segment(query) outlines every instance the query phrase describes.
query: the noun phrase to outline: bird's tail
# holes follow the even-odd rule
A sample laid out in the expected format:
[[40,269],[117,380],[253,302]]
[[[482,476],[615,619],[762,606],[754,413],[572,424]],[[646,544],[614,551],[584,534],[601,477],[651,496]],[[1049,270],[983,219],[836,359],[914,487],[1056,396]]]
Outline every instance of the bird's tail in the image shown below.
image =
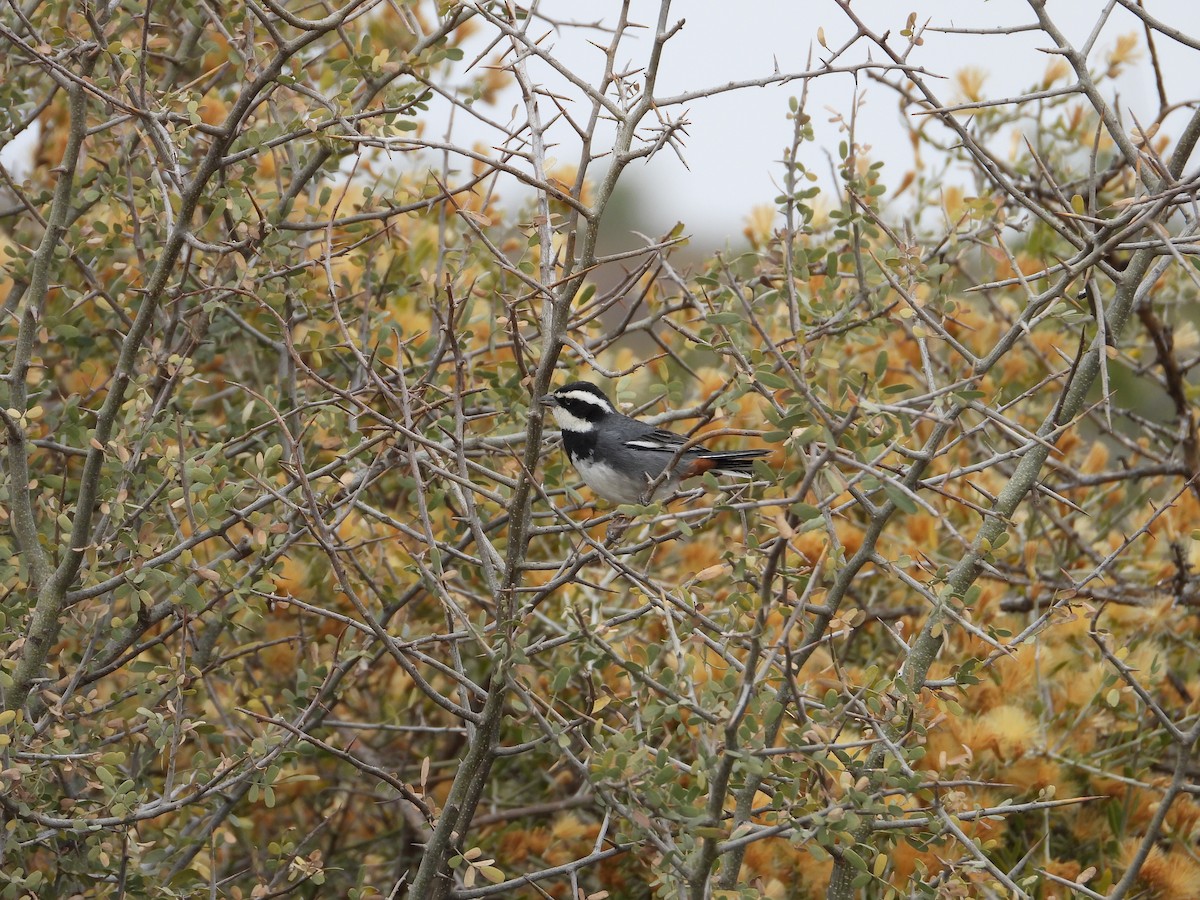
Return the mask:
[[746,474],[752,471],[754,460],[770,455],[771,451],[764,449],[709,453],[703,458],[711,462],[711,470],[719,473],[734,474]]

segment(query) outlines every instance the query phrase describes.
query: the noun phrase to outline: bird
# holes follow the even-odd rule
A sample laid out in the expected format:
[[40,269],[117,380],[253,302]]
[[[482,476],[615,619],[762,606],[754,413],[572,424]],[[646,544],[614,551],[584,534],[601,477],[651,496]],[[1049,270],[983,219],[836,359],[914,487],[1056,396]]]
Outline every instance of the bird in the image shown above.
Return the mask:
[[[771,450],[711,451],[691,443],[686,437],[653,426],[618,412],[602,390],[591,383],[579,381],[567,384],[540,398],[540,404],[549,408],[561,432],[565,452],[584,483],[599,497],[616,504],[640,504],[668,496],[683,480],[709,472],[746,476],[751,470],[753,461],[769,454]],[[671,472],[656,485],[652,496],[647,496],[650,487],[669,466]]]

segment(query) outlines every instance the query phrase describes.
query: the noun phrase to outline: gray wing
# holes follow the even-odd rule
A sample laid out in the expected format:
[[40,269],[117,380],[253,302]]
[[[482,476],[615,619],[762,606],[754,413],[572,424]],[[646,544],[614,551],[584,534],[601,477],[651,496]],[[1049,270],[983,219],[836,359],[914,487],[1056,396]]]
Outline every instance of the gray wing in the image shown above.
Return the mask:
[[[611,430],[599,429],[596,434],[598,449],[604,458],[610,459],[615,467],[628,474],[641,486],[659,476],[686,442],[686,437],[630,419],[619,428]],[[681,455],[681,459],[692,459],[696,452],[695,448],[690,448]]]
[[[625,445],[630,448],[651,452],[659,452],[674,455],[687,440],[684,436],[662,429],[655,428],[637,436],[626,440]],[[687,453],[704,449],[699,447],[693,447],[688,449]]]

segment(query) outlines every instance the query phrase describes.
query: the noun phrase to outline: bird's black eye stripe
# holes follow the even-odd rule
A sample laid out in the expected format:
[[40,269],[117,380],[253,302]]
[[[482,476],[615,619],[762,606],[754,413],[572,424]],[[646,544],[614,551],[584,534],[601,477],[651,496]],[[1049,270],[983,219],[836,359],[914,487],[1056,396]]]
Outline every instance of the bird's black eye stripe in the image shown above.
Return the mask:
[[593,423],[598,422],[613,411],[610,402],[592,386],[580,383],[564,387],[553,393],[558,405],[569,414],[583,421]]
[[594,422],[598,421],[607,415],[607,410],[593,402],[569,396],[557,395],[558,404],[572,415],[585,421]]

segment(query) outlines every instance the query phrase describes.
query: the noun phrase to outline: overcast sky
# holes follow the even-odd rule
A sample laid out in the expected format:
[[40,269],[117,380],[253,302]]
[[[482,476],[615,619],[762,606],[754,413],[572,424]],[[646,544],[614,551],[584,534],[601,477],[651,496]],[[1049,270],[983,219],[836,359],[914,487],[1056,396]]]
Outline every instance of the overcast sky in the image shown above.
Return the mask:
[[[776,196],[782,153],[792,134],[786,117],[789,97],[801,93],[800,82],[784,86],[743,90],[691,103],[684,164],[669,151],[628,171],[627,178],[638,190],[651,227],[662,232],[681,218],[702,244],[719,245],[740,235],[747,212],[757,204],[771,204]],[[832,0],[740,0],[736,3],[683,0],[672,5],[672,20],[686,19],[685,27],[668,44],[660,74],[659,96],[770,74],[777,62],[781,71],[805,71],[810,50],[818,60],[817,27],[823,27],[826,43],[833,48],[854,33],[851,24]],[[984,97],[1014,96],[1041,78],[1052,57],[1041,51],[1050,41],[1039,32],[1000,36],[928,34],[909,61],[948,78],[967,65],[987,70]],[[900,32],[911,10],[933,25],[979,28],[1031,23],[1037,20],[1026,3],[1015,0],[926,0],[905,4],[889,0],[855,0],[854,9],[873,30]],[[872,145],[872,157],[886,161],[892,185],[911,164],[911,150],[901,130],[896,96],[864,79],[858,84],[866,99],[859,118],[859,141]],[[856,84],[852,75],[839,75],[813,80],[808,105],[818,140],[804,149],[806,166],[827,172],[824,149],[835,153],[840,136],[828,110],[849,111]],[[1169,98],[1175,102],[1200,98],[1200,53],[1159,35],[1155,41],[1166,71]],[[1143,58],[1119,79],[1121,108],[1132,109],[1143,123],[1152,119],[1158,107],[1153,74]],[[1049,0],[1048,11],[1069,38],[1081,44],[1090,33],[1104,4],[1093,0]],[[585,43],[584,35],[565,30],[546,39],[578,71],[589,77],[602,65],[601,52]],[[1113,11],[1098,40],[1092,58],[1098,67],[1120,35],[1136,32],[1144,52],[1141,22],[1119,7]],[[1193,2],[1145,0],[1149,12],[1185,31],[1200,32]],[[644,60],[659,3],[649,0],[635,0],[633,20],[650,26],[622,59],[636,66]],[[574,0],[546,0],[540,8],[563,19],[580,15],[584,5]],[[587,16],[612,15],[620,6],[613,0],[586,3]],[[559,161],[572,162],[576,156],[574,145],[564,144]],[[956,86],[943,82],[944,97],[954,99]],[[497,104],[506,116],[512,104]]]
[[[696,101],[687,107],[688,135],[683,153],[687,166],[669,150],[627,171],[624,186],[637,192],[644,227],[661,233],[681,219],[701,246],[719,246],[740,236],[747,213],[756,205],[774,203],[783,149],[790,142],[791,124],[786,118],[789,97],[801,93],[801,83],[744,90]],[[739,0],[735,3],[706,0],[677,0],[671,18],[687,22],[666,48],[658,88],[659,96],[770,74],[777,64],[781,71],[805,71],[810,50],[818,61],[817,27],[823,27],[827,45],[836,46],[854,31],[833,0]],[[909,62],[948,78],[967,65],[987,70],[984,97],[1013,96],[1040,79],[1051,57],[1039,50],[1050,42],[1037,31],[1003,36],[925,34],[925,45],[915,51]],[[1033,12],[1020,0],[926,0],[905,4],[889,0],[855,0],[854,11],[877,32],[902,30],[911,9],[933,25],[983,28],[1034,22]],[[857,85],[866,99],[859,116],[859,142],[871,145],[871,156],[887,163],[886,180],[895,185],[911,163],[911,151],[901,129],[895,96],[864,79]],[[804,163],[823,174],[828,168],[823,151],[835,152],[841,136],[829,110],[849,111],[857,83],[851,75],[837,75],[812,81],[808,106],[818,139],[804,148]],[[1159,35],[1155,41],[1164,64],[1169,96],[1174,103],[1200,97],[1200,53]],[[566,28],[542,42],[592,82],[604,65],[601,52],[587,43],[588,36],[602,42],[605,36]],[[1120,80],[1120,111],[1133,110],[1141,122],[1151,120],[1158,106],[1153,77],[1143,55],[1142,62],[1128,69]],[[1049,0],[1048,11],[1065,33],[1078,44],[1085,40],[1104,4],[1094,0]],[[544,0],[540,8],[559,19],[612,17],[619,8],[618,0]],[[632,20],[649,26],[618,60],[636,69],[644,62],[658,8],[657,0],[634,0]],[[1149,12],[1187,32],[1200,33],[1194,0],[1145,0]],[[1120,7],[1113,11],[1097,42],[1096,66],[1121,35],[1136,31],[1144,51],[1140,22]],[[499,136],[459,113],[454,120],[454,137],[461,144],[497,143]],[[565,126],[554,134],[561,144],[553,153],[561,163],[573,164],[579,152]],[[520,96],[514,91],[486,113],[505,122]],[[446,110],[433,106],[426,134],[441,136],[446,131]],[[7,164],[20,163],[29,151],[10,145],[0,156]],[[532,73],[569,96],[570,90],[545,71]],[[1164,130],[1172,133],[1187,111],[1180,111]],[[957,96],[953,83],[942,83],[946,99]],[[519,193],[510,186],[503,191],[511,198]]]

